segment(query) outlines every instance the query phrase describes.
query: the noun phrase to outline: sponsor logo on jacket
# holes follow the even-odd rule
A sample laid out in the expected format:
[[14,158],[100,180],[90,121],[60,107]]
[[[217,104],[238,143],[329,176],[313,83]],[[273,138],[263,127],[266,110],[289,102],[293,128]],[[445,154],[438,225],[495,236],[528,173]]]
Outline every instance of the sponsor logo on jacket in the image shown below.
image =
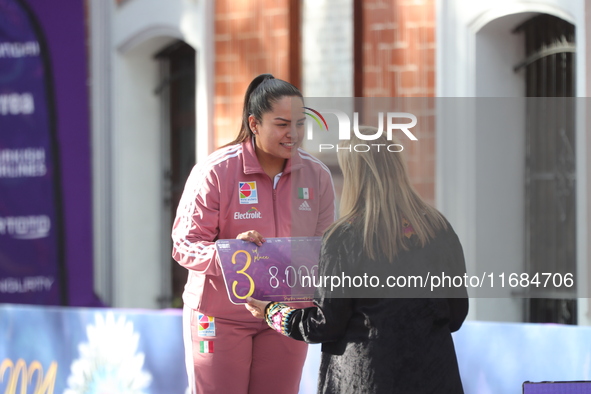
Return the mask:
[[310,205],[309,205],[307,201],[305,201],[299,206],[299,210],[302,211],[311,211],[312,209]]
[[257,191],[256,182],[239,182],[239,200],[240,204],[258,204],[258,195]]
[[234,214],[234,219],[236,220],[251,219],[258,219],[262,218],[262,214],[257,208],[253,207],[244,213],[236,212]]

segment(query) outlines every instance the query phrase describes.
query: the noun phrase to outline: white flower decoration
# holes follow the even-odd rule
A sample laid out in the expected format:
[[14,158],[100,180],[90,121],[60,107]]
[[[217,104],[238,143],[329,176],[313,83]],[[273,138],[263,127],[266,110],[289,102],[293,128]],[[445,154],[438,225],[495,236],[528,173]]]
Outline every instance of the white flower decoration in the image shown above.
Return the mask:
[[142,371],[145,355],[141,352],[137,352],[139,338],[139,334],[135,332],[131,321],[126,321],[124,316],[120,316],[116,322],[113,312],[108,312],[105,318],[99,313],[95,313],[95,325],[88,325],[86,331],[89,342],[78,344],[80,357],[72,363],[70,375],[67,382],[68,387],[63,394],[144,394],[144,389],[148,387],[152,379],[150,373]]

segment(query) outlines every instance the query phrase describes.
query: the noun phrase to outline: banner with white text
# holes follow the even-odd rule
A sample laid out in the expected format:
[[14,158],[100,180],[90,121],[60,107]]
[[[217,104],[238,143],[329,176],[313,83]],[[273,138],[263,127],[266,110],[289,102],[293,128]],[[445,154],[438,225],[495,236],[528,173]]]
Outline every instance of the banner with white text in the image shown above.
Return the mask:
[[0,0],[0,242],[0,302],[12,302],[36,304],[65,304],[67,299],[64,286],[63,244],[60,179],[57,149],[56,118],[47,49],[40,28],[34,16],[22,2],[14,0]]
[[0,0],[0,302],[48,305],[96,306],[103,305],[93,292],[93,268],[90,130],[89,126],[88,77],[84,3],[67,0]]

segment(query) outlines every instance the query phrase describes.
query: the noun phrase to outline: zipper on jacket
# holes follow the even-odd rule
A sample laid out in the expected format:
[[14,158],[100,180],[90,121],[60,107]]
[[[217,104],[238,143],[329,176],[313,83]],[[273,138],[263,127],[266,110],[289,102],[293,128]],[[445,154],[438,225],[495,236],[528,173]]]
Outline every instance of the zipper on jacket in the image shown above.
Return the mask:
[[285,175],[284,173],[281,173],[281,175],[277,181],[276,183],[274,177],[273,179],[268,176],[267,177],[271,183],[272,188],[273,212],[275,229],[274,233],[274,237],[278,237],[279,229],[277,205],[276,199],[277,195],[277,189],[281,180]]
[[277,215],[276,198],[276,188],[273,188],[273,208],[274,212],[275,230],[275,237],[277,237],[278,231],[278,219]]
[[272,188],[273,211],[274,223],[275,228],[274,237],[278,237],[278,215],[276,201],[277,191],[277,187],[283,175],[281,175],[279,179],[278,178],[276,183],[275,180],[268,177],[269,181],[270,180]]

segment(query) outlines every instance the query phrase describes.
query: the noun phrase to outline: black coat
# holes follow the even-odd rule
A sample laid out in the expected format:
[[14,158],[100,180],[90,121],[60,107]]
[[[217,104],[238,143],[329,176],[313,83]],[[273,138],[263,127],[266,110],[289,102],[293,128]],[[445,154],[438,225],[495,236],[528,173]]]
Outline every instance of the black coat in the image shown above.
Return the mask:
[[[318,385],[318,393],[352,394],[373,393],[449,393],[458,394],[463,393],[451,332],[459,329],[467,314],[468,306],[465,289],[461,289],[459,298],[404,298],[404,293],[388,294],[380,287],[373,293],[368,288],[358,289],[354,293],[322,287],[317,290],[314,307],[296,310],[290,317],[287,334],[292,338],[312,343],[322,343],[322,355]],[[371,261],[363,256],[361,245],[362,238],[349,223],[323,243],[319,266],[320,276],[327,275],[378,275],[383,282],[386,274],[395,275],[408,271],[405,267],[414,266],[434,274],[438,266],[458,274],[465,270],[462,248],[456,235],[451,228],[442,232],[424,248],[416,247],[398,254],[395,262]],[[415,297],[418,293],[406,293]]]

